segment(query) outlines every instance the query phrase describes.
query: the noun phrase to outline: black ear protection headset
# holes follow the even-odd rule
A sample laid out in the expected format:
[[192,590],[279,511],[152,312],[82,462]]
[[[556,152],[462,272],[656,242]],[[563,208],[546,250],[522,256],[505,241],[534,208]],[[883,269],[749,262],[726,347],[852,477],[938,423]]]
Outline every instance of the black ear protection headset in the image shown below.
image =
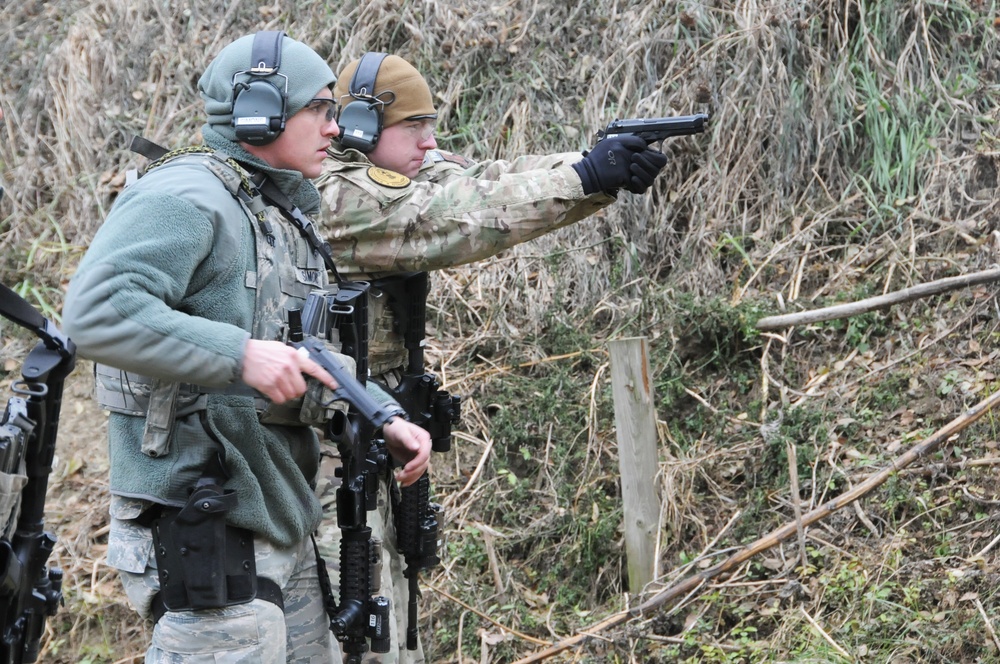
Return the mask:
[[371,152],[375,148],[383,128],[383,107],[394,101],[394,94],[390,92],[384,93],[392,96],[387,100],[380,99],[374,95],[377,76],[381,64],[387,53],[369,52],[363,55],[349,85],[348,92],[352,100],[341,109],[338,119],[341,134],[339,140],[344,147],[357,149],[363,153]]
[[[256,146],[266,145],[277,139],[285,127],[288,90],[288,77],[278,72],[280,66],[282,41],[285,35],[284,31],[263,31],[256,33],[253,41],[250,68],[236,73],[233,77],[233,123],[237,140]],[[263,77],[275,75],[284,78],[284,91],[280,90],[272,83]],[[248,75],[250,80],[236,82],[237,76]]]

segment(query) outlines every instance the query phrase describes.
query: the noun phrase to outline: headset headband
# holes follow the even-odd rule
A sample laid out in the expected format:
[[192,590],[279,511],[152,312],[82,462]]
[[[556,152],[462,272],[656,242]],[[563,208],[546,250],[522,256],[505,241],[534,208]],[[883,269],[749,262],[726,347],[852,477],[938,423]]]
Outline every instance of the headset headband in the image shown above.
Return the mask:
[[350,96],[361,99],[374,99],[377,75],[382,62],[387,57],[387,53],[377,52],[368,52],[363,55],[353,76],[348,89]]
[[341,131],[340,143],[348,148],[353,148],[365,153],[372,152],[381,135],[383,119],[383,107],[394,100],[391,91],[389,100],[385,101],[375,96],[375,85],[379,69],[387,54],[378,52],[369,52],[362,55],[348,88],[348,94],[352,99],[341,110],[338,119]]
[[280,68],[281,54],[281,43],[286,33],[282,31],[262,31],[255,34],[252,48],[250,73],[254,75],[270,75],[276,72]]

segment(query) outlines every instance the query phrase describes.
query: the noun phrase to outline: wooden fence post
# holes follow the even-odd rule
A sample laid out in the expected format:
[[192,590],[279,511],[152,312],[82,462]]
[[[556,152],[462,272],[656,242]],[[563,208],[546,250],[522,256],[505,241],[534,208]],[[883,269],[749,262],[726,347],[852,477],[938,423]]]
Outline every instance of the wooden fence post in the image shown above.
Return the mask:
[[659,467],[655,404],[651,379],[647,339],[642,337],[618,340],[609,342],[610,362],[623,500],[626,549],[628,561],[629,588],[632,593],[641,592],[646,584],[656,577],[660,511],[657,487],[655,482]]

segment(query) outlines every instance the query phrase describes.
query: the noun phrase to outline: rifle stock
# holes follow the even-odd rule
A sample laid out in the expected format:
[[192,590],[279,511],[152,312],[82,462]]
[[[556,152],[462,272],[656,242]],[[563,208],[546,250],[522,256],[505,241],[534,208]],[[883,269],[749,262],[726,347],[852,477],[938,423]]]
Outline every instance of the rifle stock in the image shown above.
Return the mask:
[[36,662],[47,618],[54,615],[62,603],[62,570],[46,565],[56,543],[56,537],[44,529],[45,498],[54,455],[64,381],[75,365],[76,351],[73,342],[12,290],[0,283],[0,313],[11,321],[32,331],[40,340],[29,353],[22,366],[21,377],[11,388],[18,396],[9,398],[0,427],[0,444],[3,448],[4,472],[15,475],[22,468],[27,480],[20,492],[20,511],[12,535],[9,528],[0,539],[0,619],[2,626],[0,637],[0,663],[9,664]]

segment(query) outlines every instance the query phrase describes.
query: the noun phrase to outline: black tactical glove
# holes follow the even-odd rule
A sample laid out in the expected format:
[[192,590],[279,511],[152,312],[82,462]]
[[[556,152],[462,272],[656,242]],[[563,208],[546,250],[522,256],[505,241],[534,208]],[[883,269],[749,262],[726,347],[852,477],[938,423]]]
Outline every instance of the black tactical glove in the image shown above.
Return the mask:
[[634,154],[630,170],[631,176],[630,183],[624,186],[630,193],[642,194],[652,185],[655,179],[667,162],[667,155],[653,148],[647,148],[642,152]]
[[583,187],[584,193],[588,195],[602,191],[613,195],[621,186],[633,193],[643,193],[653,182],[656,176],[666,163],[666,156],[656,150],[647,147],[644,140],[634,135],[622,135],[602,140],[589,152],[585,154],[584,159],[572,165],[580,177]]

